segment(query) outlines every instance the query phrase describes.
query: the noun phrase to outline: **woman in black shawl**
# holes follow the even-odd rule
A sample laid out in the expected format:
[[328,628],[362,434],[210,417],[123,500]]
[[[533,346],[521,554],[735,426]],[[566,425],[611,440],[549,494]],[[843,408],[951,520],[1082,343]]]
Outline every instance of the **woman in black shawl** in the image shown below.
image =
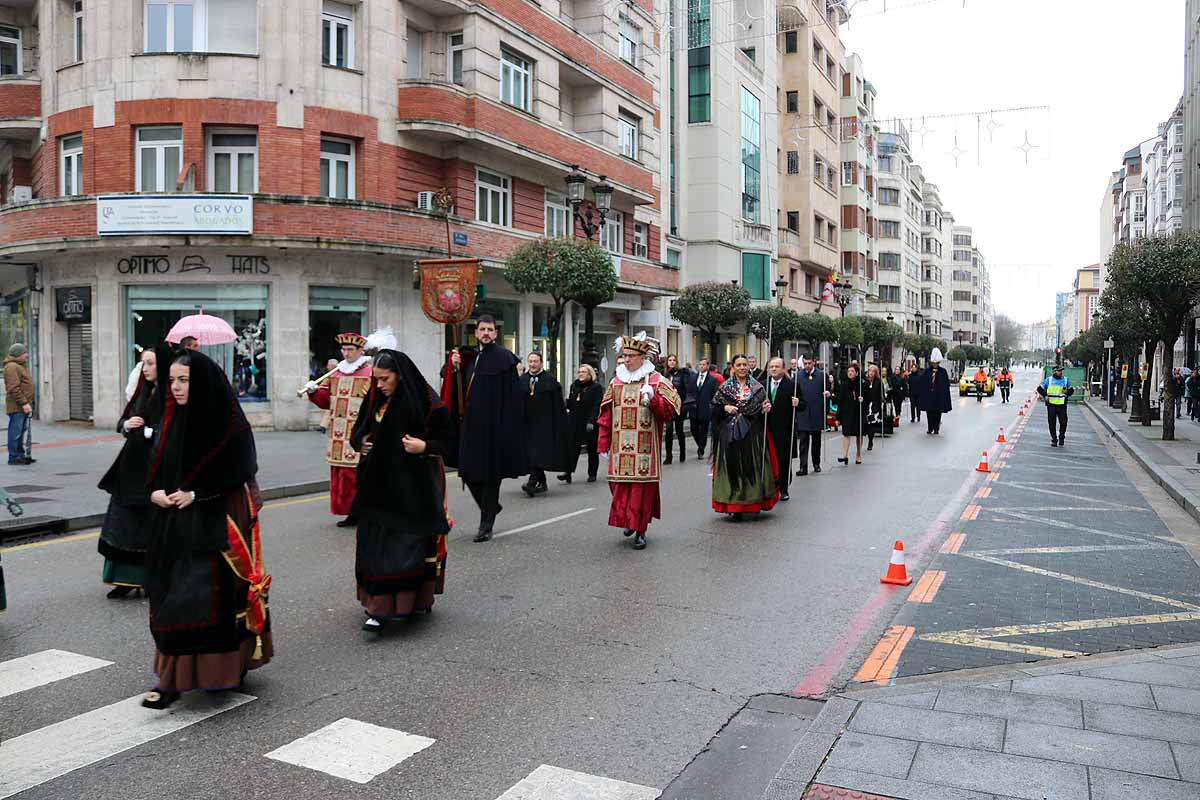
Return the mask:
[[359,519],[355,568],[358,598],[368,616],[362,630],[380,633],[388,622],[431,611],[435,595],[443,592],[445,579],[446,535],[452,527],[447,508],[443,459],[452,436],[449,411],[406,354],[385,349],[377,355],[373,367],[373,387],[358,416],[349,442],[362,456],[358,467],[357,490],[352,512]]
[[557,476],[558,480],[571,483],[573,473],[577,467],[581,450],[586,448],[587,455],[588,483],[597,481],[599,458],[597,447],[599,430],[598,421],[600,405],[604,395],[604,387],[600,385],[594,368],[585,363],[579,366],[576,380],[572,383],[566,403],[569,425],[567,471]]
[[274,652],[266,604],[270,578],[263,569],[257,514],[262,504],[251,489],[257,466],[254,436],[225,373],[211,360],[199,352],[171,353],[159,352],[160,386],[168,389],[161,434],[150,468],[151,501],[157,508],[147,556],[146,588],[150,603],[150,627],[156,643],[155,667],[157,686],[141,703],[149,708],[165,708],[187,689],[221,690],[239,687],[246,672],[268,662]]
[[730,513],[734,520],[741,520],[743,513],[770,510],[779,500],[777,460],[769,437],[765,435],[769,403],[765,387],[749,375],[749,361],[745,355],[736,355],[732,363],[731,377],[719,387],[713,399],[713,419],[715,435],[712,506],[719,513]]
[[163,398],[157,390],[157,364],[155,350],[147,349],[141,353],[141,369],[134,394],[121,415],[117,430],[127,438],[116,459],[99,483],[99,488],[111,494],[98,545],[98,552],[105,557],[102,573],[102,581],[113,586],[107,595],[108,599],[118,599],[135,590],[141,591],[145,583],[145,558],[152,521],[152,509],[147,481],[148,470],[153,447],[153,436],[158,430],[163,408]]
[[850,363],[843,378],[839,382],[836,395],[836,401],[838,408],[838,420],[843,438],[843,456],[836,461],[847,466],[849,462],[849,446],[852,437],[856,446],[855,464],[861,464],[862,435],[866,420],[863,405],[864,400],[863,383],[859,376],[859,367],[856,361]]

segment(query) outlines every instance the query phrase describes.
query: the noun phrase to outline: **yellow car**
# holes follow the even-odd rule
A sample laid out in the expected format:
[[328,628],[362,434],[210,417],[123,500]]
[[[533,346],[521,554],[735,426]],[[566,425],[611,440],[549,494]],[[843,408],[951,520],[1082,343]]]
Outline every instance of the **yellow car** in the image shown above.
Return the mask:
[[[960,378],[959,385],[959,395],[962,397],[974,394],[978,394],[977,386],[973,379],[975,374],[980,368],[977,366],[969,366]],[[990,373],[988,373],[988,377],[984,387],[983,394],[989,397],[995,396],[995,383]]]

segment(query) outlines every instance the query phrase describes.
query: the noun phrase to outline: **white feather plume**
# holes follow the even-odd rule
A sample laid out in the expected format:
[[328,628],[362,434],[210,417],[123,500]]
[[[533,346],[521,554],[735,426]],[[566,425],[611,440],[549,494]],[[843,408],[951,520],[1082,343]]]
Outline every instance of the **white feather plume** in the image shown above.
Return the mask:
[[366,337],[365,350],[372,353],[384,349],[389,349],[394,350],[398,349],[398,341],[391,326],[387,326],[378,329]]

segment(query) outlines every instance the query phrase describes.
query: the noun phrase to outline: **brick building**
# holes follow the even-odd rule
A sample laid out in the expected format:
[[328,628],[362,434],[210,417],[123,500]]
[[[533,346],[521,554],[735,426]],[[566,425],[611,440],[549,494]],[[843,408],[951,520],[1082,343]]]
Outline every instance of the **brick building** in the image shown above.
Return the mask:
[[[515,293],[499,272],[512,248],[541,235],[582,234],[564,198],[564,178],[574,163],[614,185],[613,209],[599,239],[613,254],[621,285],[615,300],[595,312],[599,341],[661,314],[662,298],[677,292],[680,273],[661,264],[658,41],[652,0],[613,4],[592,0],[483,0],[470,4],[449,0],[5,0],[0,11],[0,344],[25,339],[33,349],[41,417],[115,423],[137,345],[152,345],[181,314],[199,309],[225,317],[243,337],[240,344],[211,349],[239,387],[255,424],[284,429],[306,426],[310,408],[294,391],[335,352],[330,336],[342,328],[390,325],[434,384],[447,334],[424,317],[412,280],[415,259],[446,255],[447,226],[425,193],[447,188],[455,201],[450,221],[454,254],[482,258],[484,294],[477,307],[500,319],[504,341],[517,352],[547,348],[549,298]],[[568,311],[560,372],[579,359],[581,331]],[[239,228],[217,212],[237,204],[246,228]],[[181,209],[195,218],[177,228],[169,223]],[[216,228],[194,227],[204,209]]]

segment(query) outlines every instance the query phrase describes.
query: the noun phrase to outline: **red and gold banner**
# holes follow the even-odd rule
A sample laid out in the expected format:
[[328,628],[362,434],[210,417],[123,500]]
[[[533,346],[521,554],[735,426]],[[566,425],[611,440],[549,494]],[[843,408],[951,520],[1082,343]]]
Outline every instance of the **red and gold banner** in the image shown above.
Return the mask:
[[424,259],[417,262],[420,271],[422,308],[428,318],[437,323],[458,325],[470,318],[474,304],[479,261],[473,258],[452,258],[448,259]]

